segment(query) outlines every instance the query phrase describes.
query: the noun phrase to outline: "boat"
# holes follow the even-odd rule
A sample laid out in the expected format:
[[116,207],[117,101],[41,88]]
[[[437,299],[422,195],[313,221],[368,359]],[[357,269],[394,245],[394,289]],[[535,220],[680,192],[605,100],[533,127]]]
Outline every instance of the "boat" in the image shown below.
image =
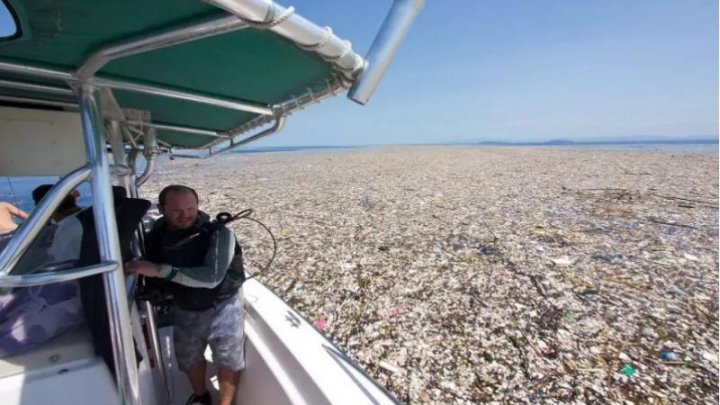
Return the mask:
[[[279,132],[291,115],[324,99],[346,93],[349,99],[362,105],[368,102],[423,5],[423,0],[395,0],[365,57],[353,51],[350,42],[302,17],[295,9],[266,0],[154,0],[96,1],[68,0],[52,2],[9,0],[3,2],[16,30],[0,40],[0,120],[1,134],[0,176],[61,176],[60,180],[13,235],[0,255],[0,288],[22,288],[93,277],[102,278],[115,369],[96,355],[88,327],[79,327],[26,352],[0,360],[0,396],[3,404],[182,404],[191,391],[184,375],[178,372],[172,348],[172,325],[162,326],[152,301],[137,299],[135,278],[124,276],[118,228],[112,197],[111,184],[121,185],[132,199],[140,199],[142,186],[152,174],[161,157],[208,159]],[[247,366],[242,375],[235,404],[391,404],[399,401],[313,326],[254,277],[244,283],[246,350]],[[85,181],[90,185],[99,263],[69,268],[46,268],[43,272],[18,273],[15,267],[65,196]],[[139,223],[131,243],[139,250],[144,231]]]

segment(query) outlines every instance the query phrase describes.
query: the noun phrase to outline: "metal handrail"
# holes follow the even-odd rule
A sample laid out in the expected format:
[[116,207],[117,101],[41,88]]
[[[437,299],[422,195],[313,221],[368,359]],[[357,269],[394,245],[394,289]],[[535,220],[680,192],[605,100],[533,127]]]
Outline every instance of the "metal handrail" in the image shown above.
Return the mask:
[[148,35],[138,39],[129,40],[103,48],[91,55],[77,71],[75,75],[80,81],[90,79],[110,61],[123,57],[159,49],[234,31],[249,27],[247,23],[233,16],[224,16],[197,23],[193,23],[161,32]]
[[270,107],[262,105],[221,97],[212,97],[199,94],[165,88],[126,81],[100,78],[95,78],[94,82],[97,86],[120,90],[142,93],[158,96],[200,103],[234,110],[254,113],[264,115],[272,115],[273,113]]
[[164,130],[178,132],[188,133],[218,138],[223,138],[227,139],[227,137],[220,132],[214,130],[210,130],[198,128],[166,124],[132,120],[128,120],[120,124],[128,126],[140,126],[148,128],[152,128],[158,130]]
[[[276,111],[277,117],[267,116],[260,116],[247,123],[226,132],[220,133],[226,137],[226,139],[218,138],[212,143],[204,145],[204,148],[210,148],[211,152],[206,155],[195,155],[184,153],[172,153],[172,157],[191,158],[205,158],[219,154],[264,137],[272,135],[283,128],[277,124],[278,118],[281,117],[286,120],[288,116],[294,112],[307,107],[308,105],[319,102],[326,98],[332,97],[344,89],[342,82],[339,79],[329,80],[324,88],[315,90],[309,89],[301,95],[295,98],[273,106],[273,110]],[[264,130],[254,135],[251,135],[246,138],[239,139],[250,131],[271,123],[276,125],[269,130]],[[228,138],[231,139],[230,144],[213,151],[211,149],[227,144]],[[273,130],[275,126],[279,127]]]
[[75,170],[67,175],[51,189],[32,212],[29,218],[12,237],[5,248],[0,255],[0,275],[8,275],[26,251],[35,237],[36,237],[68,194],[79,185],[91,176],[92,170],[88,165]]
[[[277,115],[287,116],[297,111],[301,110],[314,103],[317,103],[325,99],[336,95],[345,89],[341,80],[337,78],[334,78],[326,81],[324,86],[319,88],[307,88],[305,92],[298,96],[273,106],[273,109]],[[235,137],[272,122],[274,117],[270,116],[260,116],[246,123],[227,132],[227,136]],[[222,141],[216,141],[217,144]]]
[[205,155],[195,155],[179,153],[179,154],[171,152],[171,157],[192,158],[203,159],[232,150],[242,145],[271,135],[281,130],[285,126],[286,117],[284,116],[277,117],[273,126],[245,139],[238,141],[230,140],[230,144],[217,150],[210,149],[209,153]]
[[[254,104],[242,101],[220,97],[212,97],[199,94],[143,84],[128,81],[100,78],[92,79],[95,86],[147,94],[164,97],[189,101],[240,111],[249,112],[265,115],[273,115],[272,108],[264,105]],[[5,72],[44,78],[63,80],[72,83],[81,82],[67,71],[41,68],[34,66],[0,61],[0,71]]]
[[74,94],[71,88],[50,86],[31,83],[7,80],[0,80],[0,87],[16,89],[21,90],[34,91],[52,94],[67,96],[73,96]]
[[16,275],[4,275],[0,276],[0,288],[6,288],[25,287],[49,284],[74,280],[99,274],[106,273],[117,270],[120,263],[109,261],[93,265],[82,267],[63,270],[55,272],[39,273]]
[[265,137],[273,134],[283,129],[286,121],[286,116],[278,116],[273,126],[259,133],[246,138],[239,141],[232,141],[230,145],[226,148],[219,151],[216,153],[221,153],[229,151],[238,147],[245,144],[261,139]]

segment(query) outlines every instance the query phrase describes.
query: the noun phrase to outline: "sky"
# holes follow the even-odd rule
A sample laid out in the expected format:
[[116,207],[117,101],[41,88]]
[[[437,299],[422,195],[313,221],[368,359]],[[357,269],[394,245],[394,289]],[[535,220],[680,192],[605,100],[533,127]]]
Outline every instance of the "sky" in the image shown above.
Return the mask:
[[16,31],[15,23],[6,6],[4,2],[0,2],[0,37],[12,36]]
[[[253,145],[266,146],[412,144],[474,141],[623,140],[718,138],[718,2],[714,0],[451,0],[428,0],[374,96],[366,106],[360,106],[341,95],[290,116],[284,131]],[[388,0],[295,0],[296,12],[321,26],[329,25],[340,38],[352,40],[354,51],[365,55],[392,2]],[[8,27],[0,13],[0,33]]]
[[[669,139],[718,137],[718,1],[703,0],[540,0],[428,0],[378,89],[367,106],[359,106],[342,95],[289,117],[284,131],[255,146],[344,145],[437,143],[488,140],[508,141]],[[339,37],[351,40],[355,51],[365,55],[392,2],[372,0],[314,1],[294,1],[297,12],[319,25],[330,25]]]

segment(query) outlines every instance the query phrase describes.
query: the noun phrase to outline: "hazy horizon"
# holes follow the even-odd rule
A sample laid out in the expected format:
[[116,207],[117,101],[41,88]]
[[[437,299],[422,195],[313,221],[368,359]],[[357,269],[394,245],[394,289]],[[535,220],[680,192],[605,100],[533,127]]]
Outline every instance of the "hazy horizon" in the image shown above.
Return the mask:
[[244,150],[284,148],[336,148],[353,147],[396,146],[470,145],[476,144],[481,145],[485,143],[491,144],[495,143],[500,144],[536,145],[551,144],[555,142],[571,142],[579,145],[586,144],[622,144],[629,143],[646,144],[650,145],[655,144],[681,144],[716,145],[720,144],[720,138],[716,136],[710,137],[685,138],[681,137],[673,138],[669,137],[664,139],[650,137],[644,138],[640,137],[623,139],[585,139],[577,140],[561,138],[547,139],[540,139],[524,141],[520,140],[505,140],[488,138],[486,139],[471,139],[450,141],[430,142],[381,143],[331,144],[262,144],[259,142],[250,144],[237,150]]

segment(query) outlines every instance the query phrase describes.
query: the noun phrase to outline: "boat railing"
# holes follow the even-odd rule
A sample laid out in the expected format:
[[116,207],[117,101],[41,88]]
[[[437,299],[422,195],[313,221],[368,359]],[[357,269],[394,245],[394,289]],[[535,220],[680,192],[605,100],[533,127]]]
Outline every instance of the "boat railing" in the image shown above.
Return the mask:
[[[130,324],[128,292],[122,270],[122,262],[110,182],[110,167],[106,150],[106,138],[104,134],[103,122],[96,96],[96,88],[89,84],[81,84],[77,90],[87,163],[63,177],[40,202],[28,219],[10,239],[0,255],[0,287],[22,287],[62,282],[100,274],[103,278],[115,368],[117,389],[123,403],[140,404],[138,374],[131,331],[126,326]],[[13,270],[67,195],[84,181],[89,181],[91,190],[94,222],[100,262],[89,266],[28,274],[13,274]]]
[[91,168],[86,165],[68,174],[54,187],[50,191],[46,197],[42,199],[36,208],[31,214],[29,218],[12,237],[5,248],[0,255],[0,276],[8,276],[23,255],[24,255],[31,243],[37,236],[66,196],[74,189],[89,178],[92,173]]
[[111,272],[118,269],[120,263],[108,261],[99,263],[94,265],[68,269],[54,272],[49,272],[15,275],[0,275],[0,288],[28,287],[69,281],[100,274]]

